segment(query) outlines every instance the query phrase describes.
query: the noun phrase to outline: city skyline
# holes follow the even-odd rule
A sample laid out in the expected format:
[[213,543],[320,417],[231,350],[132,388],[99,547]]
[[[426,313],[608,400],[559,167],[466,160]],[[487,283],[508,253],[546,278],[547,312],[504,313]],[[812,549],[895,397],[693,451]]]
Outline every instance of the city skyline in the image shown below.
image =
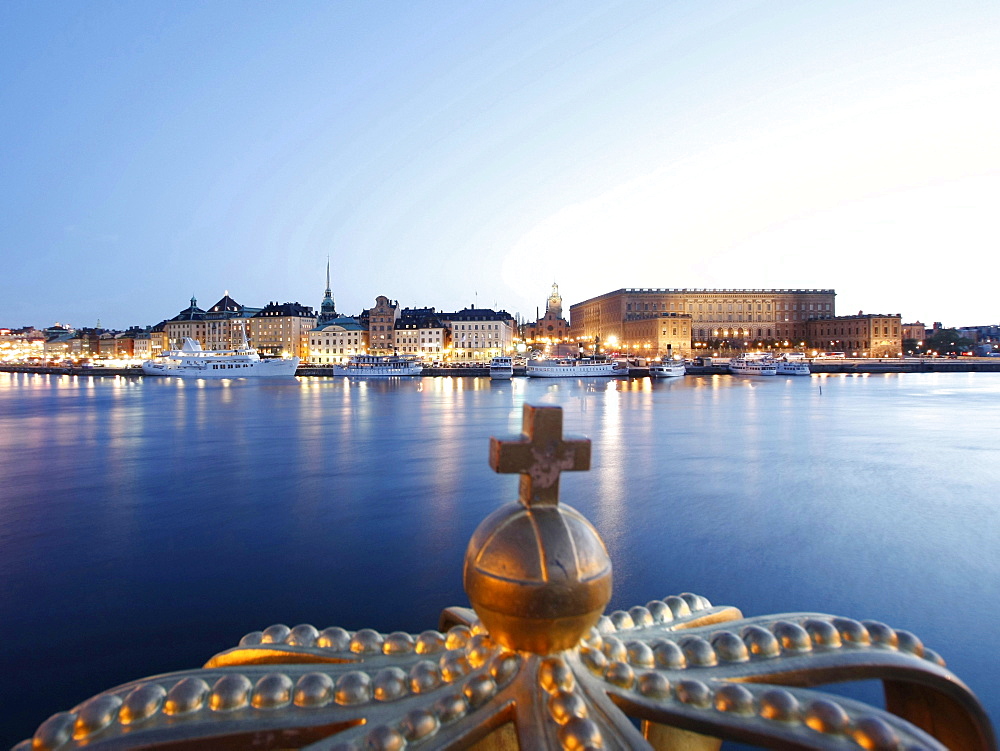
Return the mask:
[[0,277],[0,321],[3,325],[146,326],[174,314],[191,295],[218,298],[227,289],[247,305],[278,298],[319,308],[329,255],[336,308],[356,313],[384,293],[415,307],[498,307],[531,319],[555,280],[569,304],[624,287],[837,289],[837,313],[880,312],[952,326],[990,324],[998,318],[993,298],[975,293],[977,280],[996,272],[1000,228],[992,217],[1000,198],[1000,42],[1000,7],[986,3],[803,3],[791,8],[759,3],[512,3],[476,5],[442,2],[411,5],[182,3],[169,6],[7,3],[0,7],[0,87],[4,272]]

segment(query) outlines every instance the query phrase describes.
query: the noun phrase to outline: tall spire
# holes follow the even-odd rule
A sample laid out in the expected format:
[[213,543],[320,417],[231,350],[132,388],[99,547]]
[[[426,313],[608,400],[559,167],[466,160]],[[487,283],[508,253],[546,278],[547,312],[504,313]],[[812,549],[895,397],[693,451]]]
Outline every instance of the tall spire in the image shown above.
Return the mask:
[[337,317],[334,300],[332,294],[330,279],[330,259],[328,255],[327,261],[326,276],[326,284],[325,295],[321,305],[319,322],[324,323]]

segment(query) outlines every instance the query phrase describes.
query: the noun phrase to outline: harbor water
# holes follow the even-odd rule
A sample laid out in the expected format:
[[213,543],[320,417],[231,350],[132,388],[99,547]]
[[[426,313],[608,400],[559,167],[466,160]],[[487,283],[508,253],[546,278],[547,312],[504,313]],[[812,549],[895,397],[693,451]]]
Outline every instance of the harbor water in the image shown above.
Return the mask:
[[428,377],[370,380],[315,378],[215,381],[0,373],[0,698],[0,746],[28,738],[46,717],[126,680],[199,665],[249,632],[278,623],[415,632],[434,627],[443,607],[468,604],[462,588],[462,558],[473,529],[496,507],[517,497],[517,477],[493,474],[487,463],[489,436],[519,433],[523,403],[562,406],[565,432],[593,439],[592,470],[562,475],[560,498],[590,518],[608,547],[614,568],[613,610],[688,591],[752,615],[807,610],[882,621],[917,634],[979,695],[995,724],[1000,716],[999,659],[992,632],[1000,614],[1000,375],[992,373],[922,373],[753,378],[694,376],[669,380]]

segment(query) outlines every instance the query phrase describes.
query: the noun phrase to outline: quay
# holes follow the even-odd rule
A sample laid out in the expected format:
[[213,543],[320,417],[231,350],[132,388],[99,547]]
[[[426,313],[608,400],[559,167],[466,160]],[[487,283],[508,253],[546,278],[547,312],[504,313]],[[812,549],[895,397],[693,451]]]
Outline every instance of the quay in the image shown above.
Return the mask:
[[[1000,358],[965,358],[956,360],[937,358],[915,358],[893,359],[873,359],[809,360],[810,367],[813,374],[906,373],[976,372],[1000,372]],[[116,376],[140,378],[144,376],[140,367],[119,368],[68,366],[45,366],[0,364],[0,372],[87,376]],[[489,367],[454,366],[450,367],[424,368],[422,376],[466,377],[489,377]],[[730,375],[726,364],[712,365],[687,365],[687,375]],[[295,376],[308,377],[333,377],[333,367],[299,366]],[[629,377],[638,378],[650,376],[647,367],[630,367]],[[513,376],[525,376],[525,366],[515,366]]]

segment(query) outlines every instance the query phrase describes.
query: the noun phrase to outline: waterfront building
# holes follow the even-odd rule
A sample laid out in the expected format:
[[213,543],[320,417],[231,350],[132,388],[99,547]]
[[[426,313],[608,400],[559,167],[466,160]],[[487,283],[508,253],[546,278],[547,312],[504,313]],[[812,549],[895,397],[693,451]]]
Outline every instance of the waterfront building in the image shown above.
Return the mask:
[[454,313],[442,313],[438,316],[451,330],[451,359],[460,362],[488,362],[493,357],[507,354],[512,350],[514,334],[514,317],[505,311],[499,311],[470,307]]
[[660,311],[654,315],[638,314],[626,319],[622,328],[623,334],[619,344],[622,351],[644,357],[657,357],[665,355],[679,355],[686,358],[692,355],[691,324],[691,315],[687,313],[669,312]]
[[248,336],[260,355],[276,357],[298,357],[302,359],[308,359],[310,332],[315,327],[317,318],[312,308],[295,302],[278,303],[271,302],[249,319]]
[[116,357],[116,334],[112,332],[105,332],[98,337],[98,356],[103,359],[109,359]]
[[132,347],[132,357],[136,359],[143,360],[151,359],[153,356],[152,346],[153,336],[150,330],[136,332],[133,338]]
[[901,336],[902,340],[911,339],[917,341],[924,341],[927,337],[927,330],[925,324],[919,322],[901,324]]
[[397,301],[391,300],[385,296],[377,296],[374,307],[367,310],[368,326],[368,353],[374,355],[384,355],[393,354],[395,350],[395,325],[401,314],[401,310]]
[[562,297],[559,292],[557,283],[553,283],[551,292],[546,302],[545,314],[532,323],[526,323],[522,329],[522,337],[529,348],[543,349],[551,351],[560,344],[570,339],[570,324],[563,316]]
[[204,348],[205,336],[205,311],[198,307],[196,298],[192,296],[189,306],[172,318],[161,323],[162,330],[166,343],[164,349],[179,349],[185,337],[199,341]]
[[662,313],[685,313],[691,316],[691,336],[693,344],[712,343],[717,346],[751,346],[788,341],[793,346],[806,339],[808,321],[813,318],[827,318],[835,315],[835,291],[831,289],[698,289],[676,288],[624,288],[572,305],[570,309],[571,336],[581,342],[601,341],[605,347],[609,342],[624,340],[624,322],[648,316],[655,317]]
[[124,332],[119,333],[114,336],[114,357],[120,359],[126,359],[136,357],[136,338],[145,332],[137,327],[132,327]]
[[345,316],[338,316],[333,319],[319,324],[309,332],[309,347],[307,359],[310,363],[320,365],[331,365],[345,362],[353,355],[367,353],[367,332],[357,318]]
[[75,331],[69,341],[69,354],[71,358],[79,360],[96,358],[99,354],[100,350],[100,336],[102,331],[97,329],[83,328]]
[[46,357],[46,342],[48,337],[45,332],[37,330],[29,326],[19,329],[0,329],[0,361],[37,361]]
[[436,312],[434,307],[419,309],[403,309],[395,325],[394,337],[397,350],[399,354],[416,356],[423,359],[436,360],[442,359],[451,341],[451,332]]
[[162,321],[150,328],[150,341],[149,348],[151,357],[156,357],[164,351],[169,350],[169,339],[165,327],[166,321]]
[[53,361],[58,361],[70,357],[71,353],[71,340],[75,337],[75,332],[71,330],[61,330],[50,335],[46,340],[43,346],[43,352],[46,360]]
[[901,322],[901,314],[866,314],[860,312],[856,315],[810,320],[808,326],[808,345],[818,351],[843,351],[847,356],[898,357],[902,351]]
[[227,291],[223,298],[204,313],[204,338],[201,345],[207,350],[232,350],[242,345],[244,332],[252,345],[256,346],[250,331],[249,320],[263,309],[245,306],[232,299]]

